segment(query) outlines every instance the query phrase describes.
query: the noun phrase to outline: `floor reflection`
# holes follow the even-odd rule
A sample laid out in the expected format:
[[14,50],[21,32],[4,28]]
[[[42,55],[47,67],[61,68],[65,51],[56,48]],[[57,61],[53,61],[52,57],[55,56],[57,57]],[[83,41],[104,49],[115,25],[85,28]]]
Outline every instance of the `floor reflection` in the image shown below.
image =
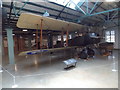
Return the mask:
[[[5,68],[9,72],[8,74],[5,70],[3,73],[3,88],[11,88],[13,85],[13,88],[16,84],[18,88],[52,88],[58,87],[56,88],[72,88],[70,87],[77,88],[118,88],[118,54],[115,50],[112,56],[97,56],[93,59],[94,58],[91,58],[85,62],[81,59],[77,59],[78,63],[77,62],[76,68],[68,70],[64,70],[64,65],[63,61],[67,59],[66,57],[57,59],[54,57],[53,57],[54,55],[45,56],[41,57],[41,55],[36,55],[24,57],[18,57],[17,64],[13,65],[15,66],[7,65],[4,66]],[[10,77],[9,73],[12,74],[14,77],[15,75],[15,84],[13,80],[14,78],[12,77]]]

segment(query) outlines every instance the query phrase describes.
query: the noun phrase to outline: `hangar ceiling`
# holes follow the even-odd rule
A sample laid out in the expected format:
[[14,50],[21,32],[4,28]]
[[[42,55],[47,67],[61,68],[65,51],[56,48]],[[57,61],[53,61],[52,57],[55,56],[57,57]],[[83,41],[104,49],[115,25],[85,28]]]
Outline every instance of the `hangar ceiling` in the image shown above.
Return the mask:
[[[20,29],[16,27],[16,22],[17,22],[19,17],[21,13],[27,13],[25,12],[37,14],[39,15],[43,15],[45,12],[49,13],[49,17],[62,20],[78,23],[83,25],[92,26],[99,26],[104,24],[105,23],[112,22],[113,27],[119,26],[118,25],[118,2],[99,2],[99,0],[94,0],[94,2],[93,2],[90,0],[87,3],[87,0],[82,0],[82,3],[81,0],[61,0],[61,4],[56,2],[59,0],[41,0],[38,2],[32,2],[29,0],[24,1],[26,2],[21,2],[17,0],[13,0],[13,2],[3,2],[3,23],[4,21],[3,25],[4,27],[11,26],[13,28],[15,28]],[[79,2],[74,2],[77,1]]]

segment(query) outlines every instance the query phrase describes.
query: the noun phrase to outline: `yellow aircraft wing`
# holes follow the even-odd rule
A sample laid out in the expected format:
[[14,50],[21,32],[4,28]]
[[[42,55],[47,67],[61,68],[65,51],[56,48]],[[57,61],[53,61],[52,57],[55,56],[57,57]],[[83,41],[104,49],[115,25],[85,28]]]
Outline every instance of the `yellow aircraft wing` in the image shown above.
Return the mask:
[[76,48],[79,46],[75,46],[73,47],[66,47],[58,48],[46,49],[35,50],[22,52],[18,55],[20,56],[33,55],[47,52],[53,52],[61,50],[64,50]]
[[61,20],[55,19],[48,17],[46,17],[30,13],[22,13],[19,18],[17,23],[17,27],[21,28],[32,29],[40,29],[41,21],[42,20],[43,20],[43,24],[42,27],[43,25],[43,30],[57,30],[55,31],[59,30],[57,31],[63,31],[61,30],[66,31],[68,24],[69,26],[69,31],[74,31],[79,30],[83,27],[85,26],[78,24],[74,23]]

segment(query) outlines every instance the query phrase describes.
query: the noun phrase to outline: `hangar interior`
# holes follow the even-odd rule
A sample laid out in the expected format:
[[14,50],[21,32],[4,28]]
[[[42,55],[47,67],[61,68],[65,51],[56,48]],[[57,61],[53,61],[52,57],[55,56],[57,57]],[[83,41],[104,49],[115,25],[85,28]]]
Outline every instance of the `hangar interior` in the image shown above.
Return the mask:
[[119,7],[120,3],[116,1],[108,0],[73,0],[41,0],[37,1],[33,0],[24,0],[26,1],[13,0],[10,2],[5,1],[3,3],[1,0],[0,15],[1,15],[0,20],[1,20],[0,25],[0,30],[3,32],[0,32],[0,52],[1,56],[0,69],[0,75],[2,75],[1,81],[1,88],[118,88],[118,58],[120,47],[120,42],[119,35],[120,37],[119,22]]

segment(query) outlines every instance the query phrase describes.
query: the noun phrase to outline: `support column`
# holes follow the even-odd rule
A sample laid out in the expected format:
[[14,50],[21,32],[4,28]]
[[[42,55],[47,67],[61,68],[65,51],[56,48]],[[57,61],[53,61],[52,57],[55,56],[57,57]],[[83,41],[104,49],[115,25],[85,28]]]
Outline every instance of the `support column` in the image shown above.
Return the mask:
[[[2,8],[0,6],[0,43],[1,41],[0,46],[0,67],[1,65],[2,67],[2,50],[3,46],[2,43],[3,45],[2,41],[3,43],[2,38]],[[1,70],[1,66],[0,68],[0,72]],[[1,75],[0,78],[1,80]],[[1,87],[1,86],[0,85],[0,87]]]
[[[119,70],[120,66],[120,60],[119,62],[120,54],[120,37],[119,39],[120,35],[120,18],[118,18],[118,50],[119,48],[118,53],[118,70]],[[120,9],[118,12],[118,17],[120,17],[120,11],[119,13]],[[120,7],[120,0],[118,3],[118,7]],[[118,78],[118,81],[120,81],[120,78]],[[120,88],[120,86],[118,85],[119,90]],[[118,71],[118,72],[119,72],[119,71]]]
[[[120,53],[120,37],[119,39],[120,35],[120,18],[118,18],[118,45],[119,53]],[[120,17],[120,11],[119,13],[120,10],[118,10],[118,17]],[[120,0],[118,3],[118,7],[120,7]],[[119,54],[118,54],[118,55],[119,55]]]
[[8,45],[8,49],[9,59],[9,63],[11,64],[15,64],[14,55],[14,44],[12,32],[13,29],[9,28],[7,30],[6,28],[7,34]]
[[1,42],[2,42],[1,45],[2,43],[1,49],[2,47],[2,56],[6,55],[5,54],[4,49],[4,38],[2,36],[2,33],[1,36],[2,37],[0,43]]

